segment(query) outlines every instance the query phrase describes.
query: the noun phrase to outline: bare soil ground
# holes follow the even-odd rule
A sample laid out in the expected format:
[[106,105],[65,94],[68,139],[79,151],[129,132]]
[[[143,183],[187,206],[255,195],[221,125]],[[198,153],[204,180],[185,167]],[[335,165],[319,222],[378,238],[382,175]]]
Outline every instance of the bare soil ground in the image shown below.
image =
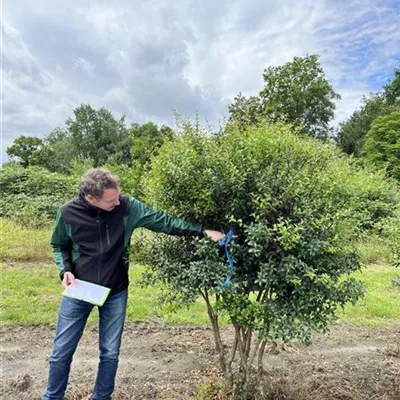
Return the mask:
[[[263,382],[255,382],[256,386],[264,386],[263,398],[273,400],[400,400],[400,328],[374,329],[359,328],[342,325],[334,325],[329,333],[315,335],[310,343],[284,346],[271,346],[265,357],[266,374]],[[125,330],[114,399],[193,399],[200,382],[214,379],[217,364],[211,330],[192,326],[166,326],[154,323],[127,323]],[[0,328],[1,372],[0,382],[1,400],[33,400],[40,399],[45,389],[54,328],[45,326],[29,327]],[[66,400],[89,399],[98,363],[97,326],[87,328],[73,361]],[[230,338],[231,333],[228,327],[223,334]]]

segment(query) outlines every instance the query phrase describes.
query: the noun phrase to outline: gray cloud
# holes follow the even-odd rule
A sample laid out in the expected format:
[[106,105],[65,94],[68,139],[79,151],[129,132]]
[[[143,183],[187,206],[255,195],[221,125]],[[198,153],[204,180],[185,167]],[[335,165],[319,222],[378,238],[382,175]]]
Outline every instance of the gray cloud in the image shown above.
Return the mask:
[[96,66],[92,64],[88,61],[82,57],[80,57],[75,61],[74,65],[75,69],[80,69],[87,74],[90,78],[94,78],[95,77],[95,73],[94,71]]
[[399,5],[393,0],[378,4],[372,0],[355,0],[332,2],[325,0],[318,2],[289,0],[283,3],[261,0],[248,3],[243,0],[225,1],[177,1],[170,3],[159,0],[136,2],[121,0],[114,2],[98,1],[87,6],[77,0],[65,2],[42,1],[40,7],[31,7],[27,0],[15,0],[4,7],[3,26],[3,138],[5,147],[21,134],[44,135],[63,122],[80,103],[88,103],[95,107],[107,106],[118,116],[126,114],[129,121],[143,122],[149,120],[159,123],[172,123],[172,106],[185,115],[193,116],[198,109],[201,116],[215,125],[227,111],[227,105],[239,91],[246,94],[257,94],[263,86],[262,73],[267,66],[275,66],[306,54],[320,54],[322,64],[330,80],[343,97],[338,107],[337,121],[344,119],[357,107],[361,96],[380,89],[393,74],[393,69],[400,64]]

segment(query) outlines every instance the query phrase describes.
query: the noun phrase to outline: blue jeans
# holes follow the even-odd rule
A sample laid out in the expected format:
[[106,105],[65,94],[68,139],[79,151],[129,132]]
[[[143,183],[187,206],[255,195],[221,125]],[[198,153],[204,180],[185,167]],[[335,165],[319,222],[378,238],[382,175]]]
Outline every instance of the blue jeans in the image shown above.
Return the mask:
[[[67,386],[72,359],[86,324],[88,317],[94,306],[89,303],[67,297],[63,297],[61,302],[53,350],[49,363],[50,367],[47,391],[42,400],[62,400]],[[100,356],[97,377],[93,392],[92,400],[109,400],[114,389],[115,378],[118,366],[118,359],[126,312],[127,290],[110,296],[99,310],[99,340]]]

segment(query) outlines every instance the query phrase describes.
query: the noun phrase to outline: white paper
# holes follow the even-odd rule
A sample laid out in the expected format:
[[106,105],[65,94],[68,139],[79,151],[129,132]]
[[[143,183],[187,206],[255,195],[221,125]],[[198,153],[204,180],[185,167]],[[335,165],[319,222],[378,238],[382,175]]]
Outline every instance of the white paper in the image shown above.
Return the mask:
[[104,303],[111,289],[95,284],[77,279],[75,279],[76,287],[69,286],[68,288],[64,290],[63,295],[69,297],[85,301],[95,305],[102,306]]

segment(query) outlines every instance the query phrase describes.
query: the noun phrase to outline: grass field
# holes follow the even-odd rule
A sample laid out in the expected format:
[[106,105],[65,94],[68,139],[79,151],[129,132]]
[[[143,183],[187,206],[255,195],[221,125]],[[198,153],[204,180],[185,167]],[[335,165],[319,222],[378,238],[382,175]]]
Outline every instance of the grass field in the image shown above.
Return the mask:
[[380,327],[397,325],[400,321],[400,286],[394,285],[392,281],[398,279],[400,272],[394,267],[386,265],[376,265],[367,266],[359,273],[354,275],[366,284],[366,296],[355,305],[347,305],[344,311],[339,313],[340,319],[351,324],[367,327]]
[[[62,291],[55,267],[49,264],[39,265],[27,268],[3,266],[0,271],[1,277],[0,299],[1,303],[0,318],[3,325],[28,325],[55,324],[60,297]],[[392,326],[400,323],[400,288],[393,286],[392,281],[398,276],[398,272],[395,268],[385,265],[370,265],[356,276],[366,284],[367,292],[365,297],[356,306],[348,305],[345,310],[339,312],[339,319],[347,323],[361,326],[372,327]],[[157,303],[158,290],[154,288],[141,288],[137,284],[144,269],[142,266],[133,266],[130,270],[130,277],[131,281],[127,313],[127,319],[137,321],[161,320],[166,323],[204,325],[209,323],[204,304],[200,300],[188,310],[181,310],[177,312],[171,312],[166,308],[161,308]],[[97,319],[97,312],[93,312],[88,323],[94,323]]]
[[[8,267],[3,263],[0,272],[0,319],[3,325],[30,325],[55,324],[62,289],[55,266],[44,264],[27,268],[12,266]],[[133,266],[130,270],[130,276],[131,284],[129,290],[129,298],[127,312],[127,320],[146,321],[158,319],[168,323],[174,323],[204,325],[209,322],[205,309],[204,304],[200,301],[188,310],[182,310],[177,313],[171,312],[165,308],[160,308],[157,303],[158,290],[153,288],[142,288],[137,284],[144,269],[140,266]],[[92,312],[88,323],[97,322],[97,312]]]
[[0,219],[0,262],[10,262],[31,261],[33,262],[47,260],[51,260],[51,249],[49,242],[51,232],[51,228],[39,230],[31,228],[19,226],[12,222],[4,219]]
[[[2,263],[0,270],[0,318],[3,325],[28,325],[55,324],[62,290],[56,269],[50,262],[51,250],[49,245],[50,229],[40,231],[17,226],[5,220],[0,220],[1,225],[0,246],[0,255]],[[366,296],[355,306],[349,305],[337,315],[346,323],[368,327],[392,326],[400,323],[400,287],[391,283],[398,277],[400,272],[389,265],[390,253],[378,238],[361,242],[360,247],[363,262],[367,265],[356,276],[366,284]],[[141,321],[160,320],[166,323],[205,325],[208,321],[204,303],[200,300],[189,309],[172,312],[165,307],[160,307],[157,302],[158,292],[156,288],[142,288],[137,284],[144,269],[143,266],[132,265],[130,269],[130,284],[127,314],[127,320]],[[93,312],[89,320],[90,325],[97,320],[97,312]]]

